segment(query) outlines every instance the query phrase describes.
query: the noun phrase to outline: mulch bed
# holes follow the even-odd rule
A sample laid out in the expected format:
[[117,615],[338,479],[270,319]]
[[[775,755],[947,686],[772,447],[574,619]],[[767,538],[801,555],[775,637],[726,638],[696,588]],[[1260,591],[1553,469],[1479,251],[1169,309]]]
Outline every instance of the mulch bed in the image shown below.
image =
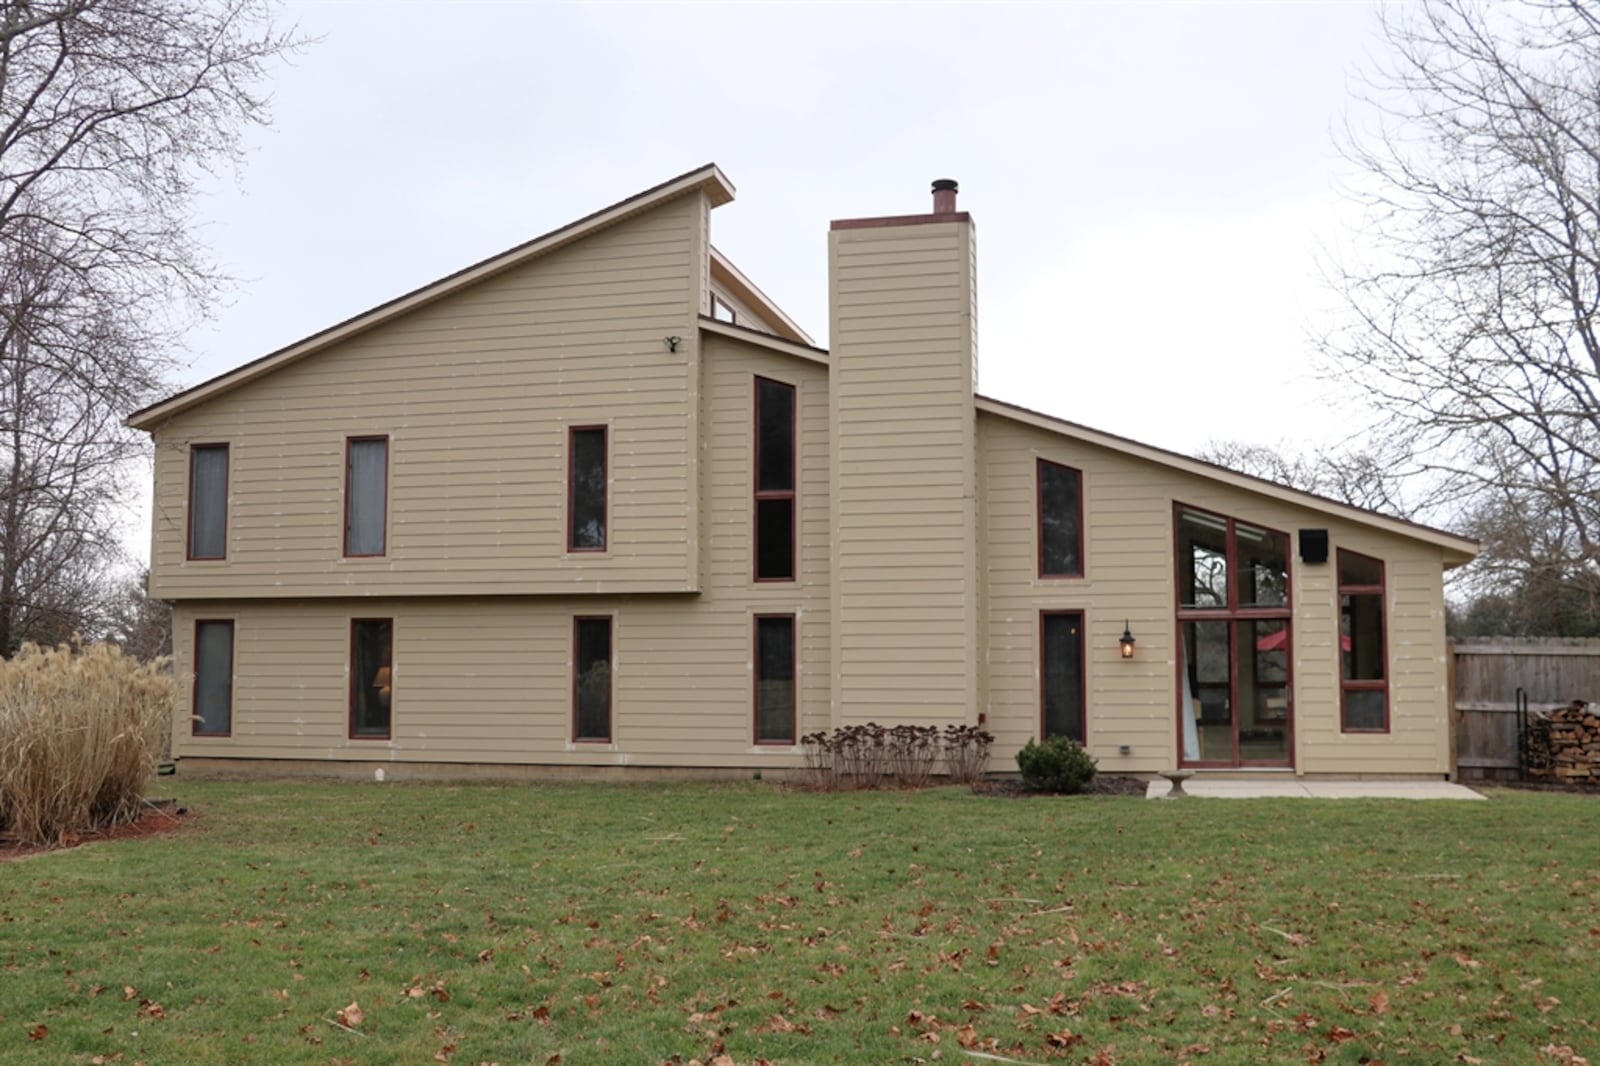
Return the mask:
[[135,821],[74,837],[59,846],[46,846],[17,843],[0,836],[0,862],[14,861],[52,852],[104,841],[147,838],[177,832],[193,817],[191,812],[168,801],[160,801],[147,808],[143,815]]
[[[1129,775],[1097,774],[1082,795],[1125,796],[1144,797],[1147,793],[1148,782]],[[972,786],[974,793],[1001,798],[1026,798],[1053,794],[1031,792],[1024,789],[1019,780],[1010,779],[980,781]]]
[[1469,787],[1500,788],[1545,792],[1552,792],[1587,795],[1600,797],[1600,784],[1585,784],[1555,781],[1526,780],[1522,781],[1477,781],[1468,783]]

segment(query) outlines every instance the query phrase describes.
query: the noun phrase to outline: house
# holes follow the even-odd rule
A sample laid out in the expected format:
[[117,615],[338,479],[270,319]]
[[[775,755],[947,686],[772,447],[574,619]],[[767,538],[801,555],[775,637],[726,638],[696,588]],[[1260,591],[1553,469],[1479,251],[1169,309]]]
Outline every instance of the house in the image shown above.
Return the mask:
[[987,398],[977,391],[974,227],[951,182],[936,182],[931,214],[835,221],[830,230],[831,350],[822,350],[710,243],[710,214],[735,194],[717,166],[704,166],[131,415],[156,445],[151,593],[174,604],[177,669],[195,678],[173,742],[186,767],[369,773],[378,762],[414,774],[652,768],[746,773],[802,766],[801,735],[855,722],[981,723],[996,735],[995,767],[1035,735],[1079,737],[1109,772],[1155,773],[1175,766],[1320,775],[1441,775],[1450,772],[1442,572],[1472,558],[1474,543]]

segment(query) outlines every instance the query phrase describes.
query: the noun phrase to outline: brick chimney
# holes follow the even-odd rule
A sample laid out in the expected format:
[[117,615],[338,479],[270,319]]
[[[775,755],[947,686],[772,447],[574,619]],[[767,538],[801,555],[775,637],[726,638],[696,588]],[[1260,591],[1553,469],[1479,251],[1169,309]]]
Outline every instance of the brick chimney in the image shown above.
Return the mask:
[[836,723],[960,724],[977,722],[981,648],[978,610],[974,391],[976,387],[974,227],[968,214],[956,210],[957,182],[945,178],[933,183],[933,213],[834,221],[830,233],[830,395],[834,497],[832,512],[834,710]]

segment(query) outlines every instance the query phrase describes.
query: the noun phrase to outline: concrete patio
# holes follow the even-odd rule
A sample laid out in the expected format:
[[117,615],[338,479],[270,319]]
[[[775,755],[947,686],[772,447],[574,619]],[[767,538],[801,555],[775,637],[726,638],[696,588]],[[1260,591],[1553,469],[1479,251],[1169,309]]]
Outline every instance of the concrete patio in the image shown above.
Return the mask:
[[[1330,799],[1355,798],[1452,800],[1485,800],[1485,796],[1463,785],[1439,780],[1396,781],[1374,780],[1309,780],[1264,776],[1258,779],[1213,778],[1198,773],[1182,783],[1185,795],[1197,798],[1228,798],[1239,799],[1281,797]],[[1166,780],[1155,780],[1148,785],[1147,799],[1166,798],[1170,787]]]

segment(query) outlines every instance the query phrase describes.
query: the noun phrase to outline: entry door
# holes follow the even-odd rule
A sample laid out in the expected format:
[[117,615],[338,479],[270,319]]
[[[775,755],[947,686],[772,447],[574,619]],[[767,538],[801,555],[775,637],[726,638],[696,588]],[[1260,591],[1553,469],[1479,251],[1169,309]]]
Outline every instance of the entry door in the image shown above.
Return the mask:
[[1287,619],[1209,619],[1180,621],[1183,649],[1179,681],[1180,749],[1184,766],[1289,766],[1292,747],[1292,691],[1289,674],[1290,624]]

